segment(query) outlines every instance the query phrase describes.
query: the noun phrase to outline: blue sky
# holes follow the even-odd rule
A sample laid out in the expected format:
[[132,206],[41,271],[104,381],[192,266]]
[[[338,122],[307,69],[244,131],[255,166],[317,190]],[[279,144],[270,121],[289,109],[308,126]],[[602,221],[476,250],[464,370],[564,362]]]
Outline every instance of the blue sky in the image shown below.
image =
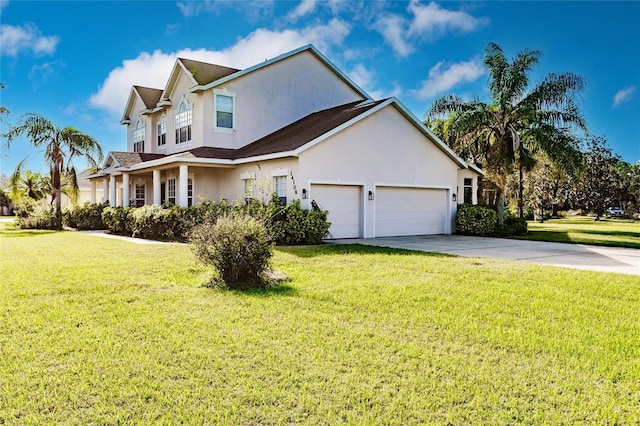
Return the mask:
[[[132,84],[162,88],[177,56],[239,68],[247,67],[311,42],[335,64],[375,98],[396,96],[420,119],[436,97],[450,93],[487,100],[486,79],[481,59],[488,41],[500,44],[510,57],[524,48],[540,50],[543,54],[531,81],[538,82],[546,73],[572,71],[588,81],[581,103],[591,134],[604,135],[615,152],[631,163],[640,159],[640,2],[511,2],[343,1],[185,1],[40,2],[0,0],[0,80],[7,88],[0,90],[1,104],[12,111],[3,124],[14,122],[25,112],[40,112],[61,126],[72,125],[98,138],[106,151],[126,149],[125,128],[118,124]],[[39,153],[26,148],[25,141],[14,144],[9,153],[2,149],[0,172],[8,175],[19,161],[28,155],[27,168],[46,171]]]

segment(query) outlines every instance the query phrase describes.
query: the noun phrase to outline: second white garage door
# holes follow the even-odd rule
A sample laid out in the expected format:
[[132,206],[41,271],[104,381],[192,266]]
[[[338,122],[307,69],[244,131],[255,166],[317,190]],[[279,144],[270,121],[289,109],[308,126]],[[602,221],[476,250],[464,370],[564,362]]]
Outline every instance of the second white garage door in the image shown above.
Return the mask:
[[316,201],[320,208],[329,211],[328,221],[331,222],[330,233],[333,238],[358,238],[362,236],[362,197],[361,186],[348,185],[311,184],[311,199]]
[[444,234],[446,230],[447,191],[440,189],[431,189],[396,187],[377,187],[376,191],[375,226],[375,237],[439,234]]

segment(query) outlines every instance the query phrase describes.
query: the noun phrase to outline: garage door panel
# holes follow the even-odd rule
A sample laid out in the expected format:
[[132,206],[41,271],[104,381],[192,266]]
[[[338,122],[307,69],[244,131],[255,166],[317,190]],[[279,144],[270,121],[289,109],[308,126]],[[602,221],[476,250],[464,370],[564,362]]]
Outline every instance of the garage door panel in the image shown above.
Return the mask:
[[329,231],[334,238],[357,238],[361,236],[361,225],[362,217],[361,210],[362,198],[360,186],[350,185],[336,185],[314,184],[311,187],[311,199],[315,200],[319,207],[330,212],[328,219],[331,224]]
[[404,188],[400,187],[377,187],[376,192],[376,213],[375,224],[377,237],[392,236],[441,234],[446,232],[446,191],[441,189]]

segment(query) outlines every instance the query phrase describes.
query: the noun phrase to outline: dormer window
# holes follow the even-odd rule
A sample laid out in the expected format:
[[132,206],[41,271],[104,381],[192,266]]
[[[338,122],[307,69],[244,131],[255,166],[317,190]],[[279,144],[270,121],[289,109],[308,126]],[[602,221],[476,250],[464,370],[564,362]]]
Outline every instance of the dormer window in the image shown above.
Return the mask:
[[163,114],[160,120],[160,121],[157,125],[157,145],[158,147],[165,146],[166,144],[166,118]]
[[175,144],[183,143],[192,141],[191,140],[192,110],[192,106],[188,103],[186,98],[183,96],[182,100],[179,106],[178,111],[175,116]]
[[215,130],[225,132],[231,132],[235,127],[235,96],[233,93],[226,90],[214,91],[215,125]]
[[140,117],[136,124],[133,134],[133,152],[144,152],[145,127],[144,123]]

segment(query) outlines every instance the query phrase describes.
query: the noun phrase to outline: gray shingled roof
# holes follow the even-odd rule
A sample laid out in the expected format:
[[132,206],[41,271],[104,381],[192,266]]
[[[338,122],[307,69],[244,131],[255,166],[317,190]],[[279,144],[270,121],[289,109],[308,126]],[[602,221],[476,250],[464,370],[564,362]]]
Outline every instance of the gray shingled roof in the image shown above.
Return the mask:
[[151,88],[140,86],[133,86],[139,94],[142,100],[146,107],[146,108],[151,109],[155,108],[164,90]]
[[380,104],[387,100],[375,101],[358,101],[313,113],[252,143],[237,150],[233,159],[245,158],[295,150],[323,135]]
[[132,152],[125,152],[113,151],[110,153],[114,158],[120,167],[130,167],[136,164],[164,157],[166,156],[163,154],[142,153]]
[[387,100],[377,101],[358,101],[313,113],[250,144],[236,150],[212,147],[200,147],[168,155],[160,154],[121,152],[110,152],[121,167],[130,167],[137,164],[161,158],[205,158],[231,160],[292,151],[297,149],[379,105]]
[[241,70],[222,66],[188,59],[178,58],[183,64],[192,74],[192,75],[199,85],[203,85],[207,84],[234,73]]

